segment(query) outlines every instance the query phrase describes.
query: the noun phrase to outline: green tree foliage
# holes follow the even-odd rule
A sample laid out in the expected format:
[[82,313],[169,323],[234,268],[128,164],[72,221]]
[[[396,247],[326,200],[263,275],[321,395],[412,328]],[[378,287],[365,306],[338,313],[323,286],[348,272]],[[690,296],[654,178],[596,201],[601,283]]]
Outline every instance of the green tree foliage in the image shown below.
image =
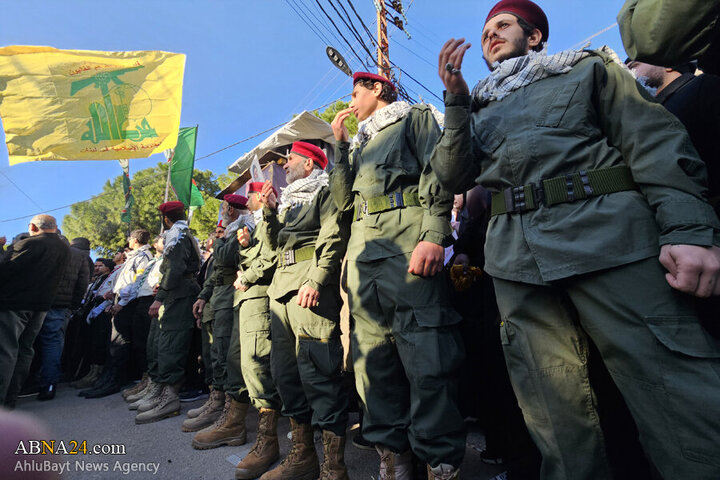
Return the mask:
[[[86,202],[73,205],[70,214],[65,216],[62,223],[62,230],[66,238],[85,237],[90,240],[92,247],[105,256],[122,248],[126,244],[128,232],[137,228],[145,228],[154,236],[161,231],[161,219],[157,207],[164,199],[168,167],[168,163],[162,162],[156,166],[136,172],[132,177],[133,194],[135,198],[130,224],[121,222],[120,216],[124,203],[122,175],[106,182],[101,193]],[[229,178],[214,178],[214,174],[208,170],[203,171],[195,170],[194,179],[205,200],[205,205],[195,210],[190,226],[192,233],[202,240],[215,228],[220,202],[213,196],[220,191],[219,182],[229,183]],[[177,200],[171,187],[168,200]]]
[[[333,120],[337,112],[349,107],[349,102],[337,101],[322,112],[315,110],[313,114],[330,124]],[[358,120],[354,115],[350,115],[345,123],[348,129],[351,138],[357,133],[358,125]]]

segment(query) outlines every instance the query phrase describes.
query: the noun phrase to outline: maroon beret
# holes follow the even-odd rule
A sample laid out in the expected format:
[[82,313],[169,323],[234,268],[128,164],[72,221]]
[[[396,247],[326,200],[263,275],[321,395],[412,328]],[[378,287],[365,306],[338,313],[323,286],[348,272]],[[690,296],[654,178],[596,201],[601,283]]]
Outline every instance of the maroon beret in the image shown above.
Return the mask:
[[543,34],[542,42],[547,42],[549,34],[549,26],[547,17],[541,8],[536,4],[529,0],[502,0],[495,5],[491,10],[486,19],[485,24],[492,18],[497,15],[504,13],[508,13],[513,14],[521,18],[531,25],[537,28]]
[[380,75],[375,74],[368,72],[356,72],[353,76],[353,85],[360,80],[370,80],[374,82],[380,82],[388,85],[392,87],[393,91],[397,90],[395,86],[391,81],[384,77]]
[[235,208],[246,208],[247,202],[247,198],[241,195],[231,194],[226,194],[223,198],[225,202],[226,202],[231,206]]
[[298,141],[293,143],[290,153],[293,153],[312,160],[323,169],[327,166],[328,160],[324,152],[319,147],[306,142]]
[[179,201],[172,201],[161,204],[158,209],[162,214],[166,214],[173,211],[184,210],[185,208],[184,204]]
[[[248,194],[253,193],[257,193],[261,192],[264,185],[264,182],[252,182],[248,184],[248,188],[247,192]],[[272,187],[272,191],[277,197],[277,192],[275,188],[276,187]]]

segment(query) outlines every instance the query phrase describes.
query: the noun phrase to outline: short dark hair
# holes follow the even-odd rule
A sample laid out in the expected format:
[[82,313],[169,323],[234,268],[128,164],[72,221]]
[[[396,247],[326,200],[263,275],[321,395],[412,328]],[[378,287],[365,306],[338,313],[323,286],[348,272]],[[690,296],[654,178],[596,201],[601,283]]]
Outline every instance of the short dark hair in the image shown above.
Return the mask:
[[150,234],[147,230],[143,229],[136,229],[131,232],[130,237],[134,239],[142,245],[147,245],[150,239]]
[[[539,28],[529,23],[522,18],[518,16],[513,14],[517,19],[517,23],[522,29],[527,39],[535,30],[541,31]],[[538,52],[543,50],[543,44],[545,40],[542,36],[542,31],[541,33],[541,41],[536,46],[532,47],[532,50]]]
[[173,210],[163,214],[166,217],[170,220],[170,222],[174,223],[180,220],[184,220],[186,219],[186,215],[184,210],[179,209],[177,210]]
[[389,84],[368,79],[360,79],[354,84],[359,84],[364,87],[370,90],[374,88],[375,83],[380,83],[382,86],[382,90],[379,99],[387,103],[394,103],[397,99],[397,92]]

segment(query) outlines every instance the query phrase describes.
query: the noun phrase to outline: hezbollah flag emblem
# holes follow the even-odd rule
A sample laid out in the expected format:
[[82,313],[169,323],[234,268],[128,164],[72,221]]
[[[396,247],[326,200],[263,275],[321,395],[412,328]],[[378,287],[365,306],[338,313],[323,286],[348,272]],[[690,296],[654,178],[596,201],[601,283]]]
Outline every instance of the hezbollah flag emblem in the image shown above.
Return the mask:
[[24,162],[42,160],[98,160],[140,158],[174,147],[177,141],[182,99],[182,89],[185,55],[158,51],[112,52],[61,50],[50,47],[13,46],[0,49],[0,116],[3,122],[11,165]]

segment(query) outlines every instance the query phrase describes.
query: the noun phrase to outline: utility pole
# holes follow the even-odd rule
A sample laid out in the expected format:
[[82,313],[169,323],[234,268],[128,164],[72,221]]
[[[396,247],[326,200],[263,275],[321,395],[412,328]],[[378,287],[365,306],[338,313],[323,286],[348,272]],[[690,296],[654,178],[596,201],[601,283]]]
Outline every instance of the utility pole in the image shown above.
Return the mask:
[[378,63],[378,74],[385,77],[385,78],[392,79],[392,73],[389,58],[389,44],[387,30],[387,9],[386,11],[384,0],[373,0],[377,10]]

